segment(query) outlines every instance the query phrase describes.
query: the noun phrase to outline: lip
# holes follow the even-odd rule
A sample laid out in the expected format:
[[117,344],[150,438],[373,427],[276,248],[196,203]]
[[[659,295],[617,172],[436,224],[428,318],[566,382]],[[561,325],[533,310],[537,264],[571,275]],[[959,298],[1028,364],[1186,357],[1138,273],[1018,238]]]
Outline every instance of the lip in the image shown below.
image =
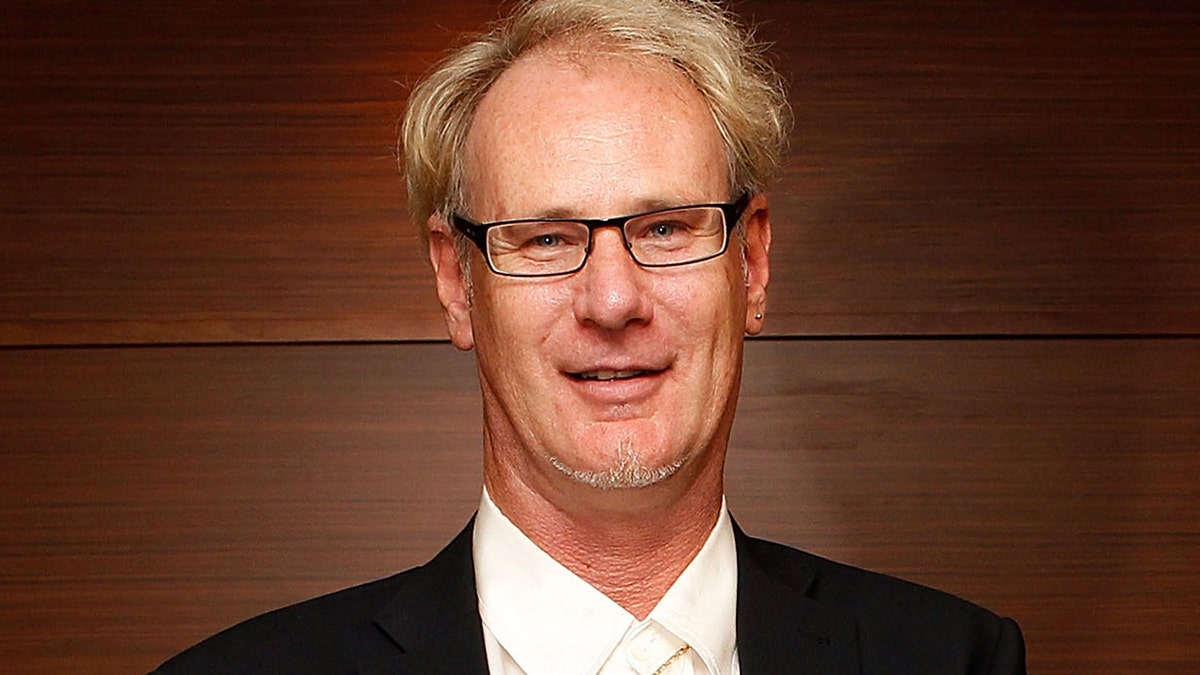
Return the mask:
[[[564,376],[574,391],[587,401],[602,405],[625,405],[641,403],[652,397],[662,385],[667,369],[632,367],[595,367],[577,371],[564,371]],[[588,373],[582,378],[579,373]]]

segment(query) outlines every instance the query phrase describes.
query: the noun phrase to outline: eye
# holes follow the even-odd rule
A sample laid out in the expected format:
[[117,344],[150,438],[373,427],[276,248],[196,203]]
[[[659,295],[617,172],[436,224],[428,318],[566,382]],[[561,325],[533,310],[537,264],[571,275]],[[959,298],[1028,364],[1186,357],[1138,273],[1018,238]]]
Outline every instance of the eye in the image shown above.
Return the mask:
[[662,238],[668,237],[676,233],[680,227],[680,223],[671,221],[661,221],[653,224],[648,230],[647,234],[652,237]]
[[693,229],[690,224],[679,219],[661,219],[648,223],[637,235],[638,238],[649,240],[659,240],[672,239],[687,235]]
[[562,235],[551,233],[544,233],[536,236],[530,240],[528,245],[539,247],[552,247],[562,245],[564,242]]

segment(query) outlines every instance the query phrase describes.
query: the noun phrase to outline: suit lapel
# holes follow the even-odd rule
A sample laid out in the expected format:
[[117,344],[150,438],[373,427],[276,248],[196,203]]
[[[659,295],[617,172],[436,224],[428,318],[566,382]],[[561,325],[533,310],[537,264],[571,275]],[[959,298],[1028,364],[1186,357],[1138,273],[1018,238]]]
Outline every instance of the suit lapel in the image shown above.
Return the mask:
[[[859,672],[857,636],[853,617],[827,610],[808,592],[816,580],[816,568],[776,554],[771,544],[750,538],[734,523],[738,562],[737,641],[740,670],[744,675],[758,675],[782,672],[851,675]],[[376,617],[376,623],[399,647],[394,657],[360,666],[362,675],[409,674],[487,675],[487,665],[475,585],[472,552],[473,520],[445,549],[426,565],[406,573],[404,585]]]
[[486,658],[474,579],[472,548],[473,519],[461,533],[429,563],[406,574],[405,584],[376,618],[376,624],[400,647],[394,659],[364,665],[360,670],[363,674],[403,673],[472,675],[487,673]]
[[740,670],[743,675],[756,675],[779,672],[847,675],[859,673],[857,637],[853,617],[827,610],[807,593],[815,580],[816,568],[807,565],[783,564],[782,559],[771,555],[770,544],[750,538],[734,523],[738,561],[737,641]]

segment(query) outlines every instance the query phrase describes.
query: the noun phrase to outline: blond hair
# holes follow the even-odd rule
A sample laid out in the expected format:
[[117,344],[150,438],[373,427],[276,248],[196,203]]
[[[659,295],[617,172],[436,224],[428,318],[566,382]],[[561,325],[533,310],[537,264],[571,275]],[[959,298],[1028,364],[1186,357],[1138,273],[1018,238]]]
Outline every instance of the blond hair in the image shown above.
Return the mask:
[[782,79],[764,58],[764,48],[717,3],[711,0],[524,0],[515,12],[451,53],[411,91],[400,137],[411,215],[427,237],[429,217],[435,214],[447,215],[463,205],[463,147],[480,102],[496,79],[517,59],[537,47],[554,41],[577,40],[622,53],[660,58],[674,65],[692,82],[709,107],[725,144],[731,194],[765,189],[787,143],[792,120]]

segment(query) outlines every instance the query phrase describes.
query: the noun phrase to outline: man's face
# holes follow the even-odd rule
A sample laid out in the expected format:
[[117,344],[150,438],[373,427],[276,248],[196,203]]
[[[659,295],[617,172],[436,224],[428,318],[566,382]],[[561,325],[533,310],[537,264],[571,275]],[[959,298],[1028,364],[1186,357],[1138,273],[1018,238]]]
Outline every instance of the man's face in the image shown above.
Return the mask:
[[[638,487],[663,481],[678,471],[695,476],[703,465],[721,469],[740,376],[743,331],[758,331],[767,278],[766,257],[769,233],[764,200],[756,198],[746,213],[749,246],[744,267],[737,241],[719,258],[680,267],[645,269],[633,262],[615,228],[596,229],[592,252],[583,270],[565,276],[525,279],[494,275],[477,253],[472,253],[470,297],[454,263],[444,223],[435,222],[431,250],[454,344],[476,350],[485,412],[485,480],[515,481],[541,494],[586,485],[609,488]],[[478,222],[543,216],[603,218],[686,204],[730,201],[724,146],[703,99],[680,73],[658,62],[630,57],[564,55],[543,51],[523,56],[500,77],[481,104],[466,143],[464,180],[468,215]]]

